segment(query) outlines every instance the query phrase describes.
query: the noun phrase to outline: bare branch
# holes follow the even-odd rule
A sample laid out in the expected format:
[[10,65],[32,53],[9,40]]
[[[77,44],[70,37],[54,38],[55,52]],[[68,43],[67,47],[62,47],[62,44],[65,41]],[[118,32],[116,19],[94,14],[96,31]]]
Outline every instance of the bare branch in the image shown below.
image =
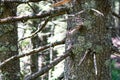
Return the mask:
[[61,40],[63,41],[56,42],[45,46],[36,48],[32,50],[20,55],[16,55],[11,57],[4,61],[0,64],[0,69],[6,64],[11,61],[14,60],[18,59],[22,57],[31,55],[39,52],[49,48],[50,47],[52,47],[66,43],[65,42],[65,40]]
[[[41,30],[45,28],[43,27],[45,27],[47,23],[51,18],[50,18],[46,19],[46,20],[42,26],[41,27],[39,26],[37,27],[40,27],[38,30],[33,33],[29,36],[21,39],[20,41],[25,39],[30,38],[37,34],[38,32],[43,31]],[[83,25],[83,24],[80,25],[76,27],[78,28],[74,28],[73,32],[75,32],[75,31],[80,29]],[[75,14],[75,15],[85,12],[83,11],[79,11],[81,12]],[[72,32],[71,34],[73,34]]]
[[112,15],[120,19],[120,15],[116,14],[118,13],[112,12]]
[[43,68],[37,72],[33,74],[26,77],[25,80],[36,80],[34,79],[42,75],[47,72],[56,65],[70,55],[70,54],[72,50],[73,49],[70,49],[68,50],[61,56],[57,58],[52,62],[48,65]]
[[[40,27],[40,25],[38,25],[38,30],[37,30],[29,36],[23,38],[18,41],[24,40],[35,36],[38,32],[42,31],[48,22],[50,18],[46,19],[43,25]],[[39,28],[40,27],[40,28]]]
[[0,20],[0,24],[5,23],[9,23],[18,21],[22,21],[25,20],[25,21],[29,19],[43,18],[49,16],[56,16],[64,14],[68,11],[69,11],[70,8],[59,8],[61,9],[52,10],[45,12],[44,12],[40,14],[39,13],[34,15],[18,16],[10,17],[9,17],[1,19]]
[[4,1],[0,1],[1,3],[4,2],[2,3],[6,2],[9,3],[7,2],[12,3],[19,3],[19,4],[31,2],[36,2],[45,1],[47,0],[2,0]]
[[80,66],[87,56],[87,55],[91,53],[91,50],[90,49],[86,50],[87,51],[83,54],[85,55],[80,59],[80,61],[78,65]]
[[27,4],[32,10],[36,15],[37,11],[28,3]]

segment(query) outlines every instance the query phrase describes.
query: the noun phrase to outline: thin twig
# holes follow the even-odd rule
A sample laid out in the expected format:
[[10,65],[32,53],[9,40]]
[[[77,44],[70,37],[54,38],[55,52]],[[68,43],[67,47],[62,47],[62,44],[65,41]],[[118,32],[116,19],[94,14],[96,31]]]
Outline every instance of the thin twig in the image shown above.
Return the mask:
[[87,52],[85,52],[83,57],[81,58],[79,63],[78,66],[80,66],[87,56],[87,54],[91,53],[91,50],[89,49],[87,50],[85,51]]
[[30,2],[27,2],[28,6],[32,9],[34,13],[37,13],[35,9],[28,3]]
[[[38,29],[35,32],[28,36],[20,39],[18,42],[35,36],[36,34],[44,29],[45,26],[46,26],[46,24],[47,24],[50,18],[47,18],[42,26],[40,27],[40,25],[38,25]],[[40,28],[39,27],[40,27]]]
[[120,15],[116,14],[118,13],[112,12],[112,15],[120,19]]
[[94,52],[93,58],[94,62],[95,74],[96,76],[98,72],[97,66],[96,55]]

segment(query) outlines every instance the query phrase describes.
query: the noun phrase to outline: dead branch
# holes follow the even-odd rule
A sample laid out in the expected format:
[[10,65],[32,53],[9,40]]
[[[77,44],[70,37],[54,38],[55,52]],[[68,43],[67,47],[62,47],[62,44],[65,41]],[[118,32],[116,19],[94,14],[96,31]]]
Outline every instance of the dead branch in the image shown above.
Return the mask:
[[19,4],[31,2],[36,2],[45,1],[47,0],[2,0],[4,1],[0,1],[2,4],[2,2],[5,3],[3,2],[12,3],[19,3]]
[[42,75],[47,72],[56,65],[70,55],[71,49],[68,50],[61,56],[57,58],[52,62],[48,65],[43,68],[37,72],[33,74],[26,77],[25,80],[33,80],[38,77]]
[[80,59],[80,61],[78,65],[80,66],[87,56],[87,55],[91,53],[91,50],[90,49],[86,50],[87,51],[83,54],[85,55]]
[[118,13],[112,12],[112,15],[120,19],[120,15],[116,14]]
[[[38,32],[42,31],[48,22],[49,20],[49,18],[45,20],[44,24],[40,27],[40,25],[38,25],[38,30],[37,30],[35,32],[28,36],[20,39],[19,41],[24,40],[35,36]],[[39,27],[40,27],[40,28]]]
[[66,43],[65,42],[65,40],[61,40],[63,41],[56,42],[48,45],[42,46],[44,47],[39,47],[25,53],[20,55],[16,55],[9,58],[4,61],[0,64],[0,69],[6,64],[11,61],[14,60],[18,59],[22,57],[31,55],[39,52],[49,48],[50,47],[52,47]]
[[[36,31],[29,36],[23,38],[18,41],[21,41],[28,38],[34,37],[38,32],[42,31],[43,28],[44,30],[44,28],[48,22],[51,18],[47,18],[49,19],[46,19],[44,23],[41,27],[40,26],[39,24],[38,27],[40,27],[37,31]],[[83,27],[83,24],[79,24],[81,25],[75,27],[74,30],[71,31],[71,35],[72,34],[78,30],[82,27]],[[82,10],[81,12],[83,12]],[[79,11],[79,13],[80,13],[80,12]]]
[[21,21],[25,20],[25,21],[29,19],[33,19],[42,18],[49,16],[53,16],[51,17],[55,16],[62,15],[66,13],[68,11],[69,11],[70,8],[59,8],[61,9],[52,10],[45,12],[44,12],[40,14],[39,13],[37,14],[32,15],[20,16],[9,17],[1,19],[0,20],[0,24],[7,23],[16,22],[17,21]]
[[30,5],[32,4],[29,4],[29,1],[27,4],[32,10],[35,14],[37,14],[36,10]]

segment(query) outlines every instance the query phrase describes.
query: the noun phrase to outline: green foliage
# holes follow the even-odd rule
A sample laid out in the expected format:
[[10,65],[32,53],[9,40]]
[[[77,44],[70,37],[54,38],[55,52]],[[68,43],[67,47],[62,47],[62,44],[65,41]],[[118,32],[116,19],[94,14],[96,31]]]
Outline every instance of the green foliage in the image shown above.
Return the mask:
[[25,40],[27,41],[22,41],[21,44],[22,47],[24,47],[29,44],[29,41]]
[[112,70],[112,80],[120,80],[120,70]]
[[111,64],[111,68],[112,72],[111,71],[112,75],[112,80],[120,80],[120,69],[116,69],[114,66],[116,62],[114,59]]

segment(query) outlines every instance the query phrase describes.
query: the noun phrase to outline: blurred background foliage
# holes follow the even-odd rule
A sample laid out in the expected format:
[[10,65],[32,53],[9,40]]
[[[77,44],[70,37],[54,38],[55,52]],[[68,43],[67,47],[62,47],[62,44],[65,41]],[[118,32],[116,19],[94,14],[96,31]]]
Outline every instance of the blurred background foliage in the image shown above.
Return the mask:
[[[49,34],[50,32],[50,34],[47,38],[47,42],[45,43],[50,43],[50,44],[54,42],[63,40],[65,38],[66,34],[66,30],[67,24],[65,20],[66,15],[62,16],[60,16],[56,17],[49,21],[45,27],[45,29],[42,29],[44,30],[37,33],[37,34],[40,40],[41,39],[42,39],[41,35]],[[32,26],[33,22],[35,22],[37,26],[38,24],[41,25],[43,24],[45,19],[41,20],[43,19],[33,19],[31,20],[23,21],[18,23],[18,31],[19,41],[18,39],[19,43],[19,54],[23,54],[23,52],[25,52],[29,50],[31,50],[32,47],[31,40],[30,38],[20,41],[19,40],[30,35],[31,35],[32,30],[33,32],[33,33],[39,28],[37,27],[33,25]],[[50,5],[54,2],[46,1],[40,1],[42,2],[36,3],[22,4],[17,7],[17,15],[21,16],[28,15],[32,15],[48,11],[53,9]],[[57,80],[58,77],[62,74],[64,67],[64,61],[63,61],[60,63],[52,69],[49,73],[49,80]],[[30,73],[30,57],[25,57],[20,59],[21,70],[21,74],[24,78],[26,74]],[[58,56],[62,55],[62,54],[65,50],[65,45],[59,45],[61,46],[57,46],[53,48],[53,52],[54,52],[52,56],[54,58],[56,58]],[[49,52],[50,54],[50,50],[48,50]],[[39,63],[40,64],[40,61],[38,61]],[[39,58],[40,60],[40,55]],[[44,50],[43,52],[45,52]],[[42,65],[38,65],[40,66]]]

